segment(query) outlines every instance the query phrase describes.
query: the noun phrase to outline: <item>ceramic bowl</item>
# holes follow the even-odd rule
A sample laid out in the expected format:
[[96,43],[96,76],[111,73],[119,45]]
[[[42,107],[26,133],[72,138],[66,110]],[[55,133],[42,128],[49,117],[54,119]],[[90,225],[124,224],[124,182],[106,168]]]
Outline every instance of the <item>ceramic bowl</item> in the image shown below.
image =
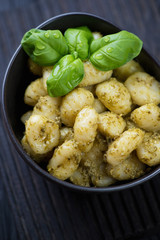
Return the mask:
[[[23,135],[24,127],[20,120],[21,115],[27,110],[27,106],[25,105],[23,100],[24,92],[26,88],[29,83],[33,78],[32,74],[28,71],[27,63],[28,57],[20,45],[11,59],[5,74],[3,85],[2,94],[2,110],[5,128],[15,148],[20,155],[22,161],[24,160],[28,165],[32,167],[35,171],[43,177],[50,180],[51,182],[56,183],[64,187],[81,192],[87,192],[100,193],[107,192],[116,191],[129,188],[135,186],[144,182],[148,180],[157,175],[160,171],[160,166],[153,167],[148,173],[138,179],[127,181],[117,183],[108,187],[99,188],[93,187],[83,187],[75,185],[66,181],[60,180],[52,176],[44,169],[31,159],[22,148],[20,141]],[[82,26],[84,25],[89,27],[93,31],[100,31],[103,35],[115,33],[120,30],[119,28],[106,21],[106,20],[91,14],[85,13],[69,13],[54,17],[48,20],[41,24],[38,28],[45,29],[58,29],[64,32],[67,28],[72,27]],[[144,67],[145,71],[154,76],[160,81],[160,68],[155,60],[143,49],[137,59],[142,66]]]

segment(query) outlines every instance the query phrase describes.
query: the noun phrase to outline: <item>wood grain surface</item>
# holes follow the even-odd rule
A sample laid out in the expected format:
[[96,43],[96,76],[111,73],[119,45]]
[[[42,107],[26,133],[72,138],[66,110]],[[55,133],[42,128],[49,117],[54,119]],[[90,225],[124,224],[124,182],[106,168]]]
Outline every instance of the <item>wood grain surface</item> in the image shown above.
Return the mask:
[[[6,133],[2,124],[2,119],[0,116],[0,180],[3,184],[4,188],[0,187],[1,195],[2,193],[6,196],[0,199],[0,217],[1,229],[6,227],[7,231],[0,232],[0,239],[42,240],[108,240],[143,239],[156,240],[160,239],[159,231],[160,223],[160,193],[159,189],[160,181],[160,176],[156,176],[151,180],[141,185],[125,191],[108,194],[98,195],[92,195],[80,194],[63,189],[44,179],[32,170],[18,155],[10,142],[6,137]],[[2,84],[4,73],[10,58],[18,46],[24,33],[31,28],[35,27],[44,21],[53,16],[67,12],[88,12],[102,17],[121,28],[132,32],[136,34],[143,40],[145,48],[160,62],[160,0],[50,0],[20,1],[15,0],[13,1],[5,0],[5,5],[0,6],[0,83]],[[12,225],[16,231],[13,234],[13,228],[8,228],[8,225]],[[3,209],[7,218],[2,217]],[[6,207],[9,211],[5,211]]]

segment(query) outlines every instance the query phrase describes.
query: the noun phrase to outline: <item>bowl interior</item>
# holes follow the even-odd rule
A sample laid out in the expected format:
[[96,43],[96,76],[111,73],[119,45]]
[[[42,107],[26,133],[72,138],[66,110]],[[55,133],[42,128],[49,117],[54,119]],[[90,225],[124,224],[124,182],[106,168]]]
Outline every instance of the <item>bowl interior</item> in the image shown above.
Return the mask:
[[[24,130],[24,126],[20,120],[21,115],[31,108],[25,105],[23,100],[24,92],[27,86],[35,77],[29,72],[27,64],[28,57],[25,53],[21,47],[19,47],[11,60],[5,75],[2,97],[2,107],[5,125],[6,125],[9,135],[16,148],[23,158],[25,160],[37,171],[51,180],[59,183],[62,185],[68,186],[71,188],[87,191],[92,191],[101,192],[112,191],[125,188],[130,187],[146,180],[155,175],[160,171],[160,167],[156,167],[152,169],[149,173],[139,179],[131,181],[121,182],[107,188],[89,188],[76,186],[70,183],[64,182],[53,177],[44,170],[29,158],[27,154],[23,150],[21,146],[20,141],[23,135]],[[39,26],[40,28],[45,29],[58,29],[64,32],[67,28],[72,27],[83,26],[87,26],[93,31],[99,31],[104,35],[114,33],[120,30],[116,27],[102,19],[89,14],[77,13],[73,13],[71,14],[66,14],[55,17],[47,21]],[[156,79],[160,81],[160,68],[154,59],[143,49],[141,53],[137,58],[137,60],[144,68],[146,72],[156,77]]]

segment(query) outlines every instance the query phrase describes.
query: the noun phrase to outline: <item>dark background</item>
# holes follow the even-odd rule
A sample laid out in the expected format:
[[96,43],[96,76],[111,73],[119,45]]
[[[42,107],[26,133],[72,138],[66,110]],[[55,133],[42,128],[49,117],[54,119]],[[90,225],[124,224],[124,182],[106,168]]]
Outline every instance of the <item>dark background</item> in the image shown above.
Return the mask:
[[[28,240],[95,240],[130,240],[134,239],[139,240],[160,240],[160,235],[159,231],[160,225],[160,176],[156,176],[151,180],[139,186],[121,192],[99,195],[88,195],[71,192],[54,185],[41,177],[28,167],[24,161],[16,154],[14,149],[7,139],[3,128],[1,116],[0,117],[0,224],[0,239],[5,240],[19,239]],[[160,64],[160,0],[74,0],[18,0],[0,0],[0,85],[2,83],[5,70],[12,55],[18,46],[24,33],[31,28],[35,27],[45,20],[56,15],[67,12],[79,11],[92,13],[104,18],[112,23],[117,25],[121,28],[132,32],[138,35],[144,41],[144,46],[157,60]]]

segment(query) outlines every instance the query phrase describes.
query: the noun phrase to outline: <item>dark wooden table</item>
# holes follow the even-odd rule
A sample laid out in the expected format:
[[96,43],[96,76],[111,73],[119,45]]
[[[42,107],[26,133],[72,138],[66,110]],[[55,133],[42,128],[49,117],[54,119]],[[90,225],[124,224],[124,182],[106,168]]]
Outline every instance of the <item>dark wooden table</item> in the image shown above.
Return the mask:
[[[156,240],[160,239],[159,229],[160,225],[160,176],[156,176],[151,180],[141,185],[129,190],[110,194],[96,195],[88,195],[71,192],[51,183],[44,179],[27,166],[25,162],[18,156],[7,137],[0,116],[0,225],[0,239],[16,240],[18,239],[29,240],[103,240],[148,239]],[[123,29],[130,31],[138,35],[144,42],[144,47],[160,62],[160,0],[50,0],[28,0],[17,1],[1,0],[0,11],[0,83],[2,84],[4,73],[10,58],[19,44],[24,33],[31,28],[35,27],[45,20],[55,15],[67,12],[79,11],[92,13],[102,17]]]

